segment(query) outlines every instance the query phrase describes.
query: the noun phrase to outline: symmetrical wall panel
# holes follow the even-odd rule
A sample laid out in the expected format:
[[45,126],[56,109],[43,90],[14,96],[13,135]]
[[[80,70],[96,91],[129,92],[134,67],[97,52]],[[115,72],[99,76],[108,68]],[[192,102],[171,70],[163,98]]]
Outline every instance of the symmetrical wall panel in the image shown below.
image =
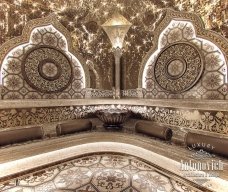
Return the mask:
[[73,105],[69,106],[49,107],[14,108],[16,109],[0,109],[0,127],[1,129],[5,128],[31,125],[44,124],[62,121],[86,117],[90,114],[94,114],[98,109],[105,109],[115,107],[122,109],[126,109],[130,110],[134,113],[140,115],[144,118],[170,126],[174,126],[180,128],[185,128],[195,130],[200,130],[213,133],[217,133],[221,134],[226,135],[228,134],[228,111],[220,111],[200,109],[185,109],[169,107],[144,106],[128,105],[120,105],[116,106],[112,105],[86,105],[82,106]]
[[[32,21],[25,31],[22,37],[17,38],[19,41],[16,45],[12,43],[15,39],[6,43],[7,47],[7,43],[12,47],[7,53],[5,50],[5,56],[2,60],[1,72],[2,88],[2,99],[54,99],[61,98],[59,99],[82,98],[83,96],[83,90],[88,84],[85,75],[86,72],[85,67],[79,60],[70,50],[70,38],[63,35],[54,25],[62,25],[59,23],[55,24],[49,24],[41,19],[42,20],[36,21],[37,20]],[[52,20],[55,20],[54,16],[50,16],[46,19],[51,23]],[[23,42],[23,36],[27,38],[27,42]],[[28,30],[29,27],[32,30]],[[2,52],[4,52],[4,48]]]
[[64,27],[68,29],[71,34],[73,43],[85,60],[89,66],[92,83],[93,88],[111,89],[113,76],[112,72],[112,68],[114,60],[111,50],[111,43],[104,31],[100,26],[103,23],[116,11],[120,13],[129,21],[133,24],[126,36],[124,43],[123,63],[124,89],[132,89],[137,88],[137,79],[131,77],[137,77],[142,59],[149,50],[158,40],[154,37],[154,31],[166,14],[165,8],[171,8],[175,10],[197,13],[204,21],[206,28],[218,32],[228,39],[228,29],[227,20],[228,16],[227,7],[228,5],[226,0],[214,0],[212,1],[206,0],[151,0],[63,0],[47,1],[43,0],[0,0],[0,45],[12,38],[20,35],[24,27],[30,20],[45,17],[51,13],[55,14]]
[[223,38],[217,34],[204,29],[202,24],[197,16],[193,14],[168,10],[167,14],[158,27],[155,32],[156,43],[144,59],[139,77],[139,87],[145,88],[147,92],[145,97],[150,98],[195,99],[228,99],[227,82],[227,60],[226,55],[228,42]]
[[191,186],[183,179],[178,177],[178,179],[174,178],[172,174],[167,174],[166,170],[161,170],[152,166],[152,165],[134,157],[127,155],[113,154],[109,154],[104,154],[94,155],[86,155],[83,157],[62,163],[45,169],[41,169],[34,173],[23,175],[18,178],[12,179],[0,184],[0,190],[5,192],[8,191],[45,192],[50,191],[68,191],[91,192],[111,191],[120,192],[154,191],[160,190],[169,192],[173,191],[184,192],[197,192],[201,191],[196,188],[196,186]]

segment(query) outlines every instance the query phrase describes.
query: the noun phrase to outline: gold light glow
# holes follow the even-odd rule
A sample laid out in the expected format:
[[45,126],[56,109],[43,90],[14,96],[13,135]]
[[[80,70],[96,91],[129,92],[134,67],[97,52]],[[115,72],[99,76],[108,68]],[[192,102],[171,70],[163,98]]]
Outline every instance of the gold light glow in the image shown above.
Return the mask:
[[103,28],[107,34],[111,42],[113,47],[116,48],[122,48],[124,39],[125,36],[132,24],[125,18],[121,15],[118,13],[114,13],[113,16],[102,25]]

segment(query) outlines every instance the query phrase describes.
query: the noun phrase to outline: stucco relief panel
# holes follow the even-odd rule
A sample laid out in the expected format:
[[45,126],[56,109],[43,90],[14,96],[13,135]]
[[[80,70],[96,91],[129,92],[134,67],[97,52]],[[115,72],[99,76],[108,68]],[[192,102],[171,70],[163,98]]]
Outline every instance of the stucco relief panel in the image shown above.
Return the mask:
[[[40,170],[34,173],[30,173],[26,175],[23,175],[18,178],[13,179],[0,183],[0,190],[6,192],[18,191],[35,192],[62,191],[97,192],[105,191],[110,192],[123,192],[154,191],[165,191],[169,192],[178,190],[180,192],[194,192],[199,191],[194,186],[190,186],[184,179],[177,178],[173,178],[173,176],[165,170],[161,170],[148,163],[129,155],[113,154],[106,153],[97,155],[96,154],[86,155],[83,157],[77,157],[73,160],[64,162],[57,165]],[[103,161],[110,165],[114,165],[109,168],[104,167]],[[123,167],[120,169],[117,167]]]
[[[195,130],[199,130],[228,135],[228,113],[225,111],[217,111],[201,110],[185,109],[185,110],[177,108],[159,107],[154,106],[152,107],[143,106],[125,105],[118,105],[117,107],[121,109],[129,109],[134,113],[142,116],[142,118],[150,120],[164,124],[181,128],[185,128]],[[89,106],[74,106],[52,107],[33,108],[15,109],[2,109],[0,112],[0,127],[1,129],[10,127],[14,127],[31,125],[44,124],[48,123],[80,118],[86,117],[90,114],[94,114],[98,109],[103,109],[110,108],[110,105],[93,105]]]
[[[149,58],[144,68],[142,80],[142,87],[147,90],[146,98],[169,98],[190,99],[194,98],[199,99],[226,99],[227,93],[227,89],[226,85],[227,81],[227,65],[222,51],[213,43],[205,39],[197,37],[195,29],[192,23],[188,21],[172,20],[160,34],[158,41],[158,47]],[[184,48],[181,44],[186,46],[189,45],[195,48],[200,56],[197,61],[190,62],[195,55],[194,51]],[[186,73],[182,71],[186,69],[186,62],[189,69],[195,69],[197,72],[185,78]],[[181,89],[182,85],[192,81],[193,83],[185,89]],[[167,69],[163,69],[168,73],[161,74],[158,69],[163,66]],[[175,45],[179,45],[170,55],[170,47]],[[165,58],[165,62],[160,62],[162,56]],[[183,54],[177,58],[176,55],[183,52]],[[197,78],[193,76],[198,73],[200,74]],[[199,59],[199,66],[195,66]]]
[[2,95],[2,99],[51,99],[58,98],[62,99],[79,98],[83,97],[82,91],[85,86],[85,73],[78,59],[73,54],[68,51],[68,46],[66,38],[54,27],[51,25],[47,25],[42,27],[38,27],[33,30],[30,35],[30,39],[28,43],[22,44],[10,51],[3,61],[2,72],[2,82],[3,86]]

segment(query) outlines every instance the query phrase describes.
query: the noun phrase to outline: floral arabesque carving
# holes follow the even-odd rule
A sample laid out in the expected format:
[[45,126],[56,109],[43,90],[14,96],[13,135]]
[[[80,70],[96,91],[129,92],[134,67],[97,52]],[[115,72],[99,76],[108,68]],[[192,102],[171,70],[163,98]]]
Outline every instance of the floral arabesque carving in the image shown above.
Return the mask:
[[55,48],[48,46],[37,46],[30,49],[26,54],[23,60],[22,65],[22,73],[25,79],[30,86],[39,91],[46,93],[59,92],[65,89],[71,83],[73,76],[73,72],[70,60],[65,53]]
[[199,110],[173,108],[165,107],[155,107],[127,105],[89,105],[85,106],[71,106],[49,107],[26,108],[22,109],[0,109],[0,128],[4,128],[30,125],[51,123],[52,122],[56,122],[79,118],[88,117],[88,115],[93,114],[98,110],[111,108],[126,109],[131,110],[133,113],[141,115],[145,119],[152,120],[163,124],[177,127],[191,129],[196,130],[200,130],[222,134],[228,135],[228,111],[221,111]]
[[155,80],[161,88],[168,92],[175,93],[183,92],[191,88],[197,82],[201,75],[203,70],[204,63],[201,55],[197,48],[193,45],[185,42],[177,42],[179,43],[172,44],[167,47],[165,47],[163,51],[159,54],[155,62],[154,69]]

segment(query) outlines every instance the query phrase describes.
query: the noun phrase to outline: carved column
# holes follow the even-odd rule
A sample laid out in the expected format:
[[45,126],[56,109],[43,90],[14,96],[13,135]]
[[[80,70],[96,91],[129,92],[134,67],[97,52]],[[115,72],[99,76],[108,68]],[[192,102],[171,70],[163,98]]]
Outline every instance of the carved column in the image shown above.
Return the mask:
[[120,88],[120,60],[122,53],[121,49],[120,48],[116,48],[115,50],[114,48],[115,64],[115,98],[120,99],[121,95]]

